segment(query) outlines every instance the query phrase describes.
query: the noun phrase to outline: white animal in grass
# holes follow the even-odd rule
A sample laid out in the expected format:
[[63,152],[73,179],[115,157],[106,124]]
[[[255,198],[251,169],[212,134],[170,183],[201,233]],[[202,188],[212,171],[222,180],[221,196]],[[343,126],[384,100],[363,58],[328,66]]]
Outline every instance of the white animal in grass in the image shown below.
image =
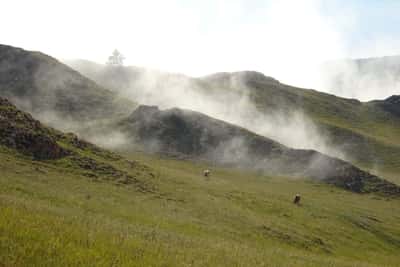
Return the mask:
[[206,177],[209,177],[211,173],[212,172],[208,169],[206,169],[203,171],[203,175]]

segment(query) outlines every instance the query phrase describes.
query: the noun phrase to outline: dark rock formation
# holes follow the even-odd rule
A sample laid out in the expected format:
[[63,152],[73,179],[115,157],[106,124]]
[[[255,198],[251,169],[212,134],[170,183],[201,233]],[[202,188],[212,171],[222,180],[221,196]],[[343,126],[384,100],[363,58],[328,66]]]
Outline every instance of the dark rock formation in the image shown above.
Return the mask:
[[383,101],[379,101],[379,104],[384,110],[393,114],[400,117],[400,95],[393,95]]
[[0,144],[4,145],[10,148],[15,149],[20,152],[30,155],[39,160],[52,159],[58,159],[68,154],[68,152],[57,144],[56,139],[52,135],[51,130],[46,128],[38,121],[34,119],[28,114],[17,110],[7,99],[0,98]]

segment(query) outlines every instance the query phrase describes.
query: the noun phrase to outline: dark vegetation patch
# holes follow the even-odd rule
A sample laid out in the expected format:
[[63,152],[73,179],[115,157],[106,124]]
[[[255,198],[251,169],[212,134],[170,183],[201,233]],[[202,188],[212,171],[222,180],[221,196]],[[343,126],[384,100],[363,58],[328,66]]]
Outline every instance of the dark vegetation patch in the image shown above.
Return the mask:
[[397,248],[400,248],[400,240],[397,236],[388,234],[387,232],[381,229],[374,224],[378,223],[382,223],[379,220],[373,219],[369,217],[359,217],[359,218],[347,216],[346,215],[345,219],[358,228],[363,230],[373,235],[377,238]]
[[15,149],[20,152],[29,155],[38,160],[57,159],[68,155],[68,151],[57,144],[57,142],[54,136],[54,132],[46,127],[42,126],[40,122],[32,118],[32,116],[17,109],[6,99],[0,98],[0,144],[4,145],[7,147]]
[[263,225],[261,228],[261,232],[268,238],[272,238],[277,240],[281,242],[287,243],[289,245],[299,247],[303,249],[310,250],[319,250],[326,253],[332,253],[332,251],[329,244],[328,244],[322,239],[318,237],[312,236],[305,236],[295,232],[285,232],[284,230],[269,226]]
[[393,95],[382,101],[374,101],[374,104],[380,107],[384,110],[396,116],[400,117],[400,95]]
[[354,192],[361,193],[377,193],[385,196],[396,197],[400,197],[400,187],[395,184],[380,178],[367,172],[361,170],[345,162],[341,163],[343,164],[338,164],[334,167],[336,171],[331,172],[330,176],[325,179],[326,182],[334,185]]
[[57,137],[60,142],[62,142],[66,143],[70,146],[79,150],[86,151],[98,156],[104,159],[112,161],[118,161],[123,159],[124,158],[120,155],[111,151],[106,150],[101,148],[78,137],[76,134],[72,133],[67,133],[65,134],[61,134]]
[[[118,184],[125,185],[130,185],[132,184],[142,192],[154,192],[154,188],[148,181],[146,182],[133,176],[132,174],[122,170],[116,168],[110,164],[98,161],[92,158],[79,156],[70,156],[69,159],[73,166],[77,167],[85,171],[83,175],[91,178],[96,181],[97,180],[103,180],[112,181]],[[149,176],[154,177],[154,174],[149,173]]]

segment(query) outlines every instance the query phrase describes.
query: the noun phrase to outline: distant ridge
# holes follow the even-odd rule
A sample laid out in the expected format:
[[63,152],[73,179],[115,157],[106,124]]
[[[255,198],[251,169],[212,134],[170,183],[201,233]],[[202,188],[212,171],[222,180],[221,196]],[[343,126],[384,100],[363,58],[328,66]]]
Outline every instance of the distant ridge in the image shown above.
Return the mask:
[[[32,113],[37,117],[51,124],[57,120],[53,116],[65,121],[65,126],[70,122],[82,121],[81,122],[114,117],[129,112],[129,106],[134,107],[133,103],[127,100],[122,100],[114,93],[97,84],[74,70],[51,57],[39,52],[32,52],[6,45],[0,45],[0,96],[7,97],[15,103],[22,109]],[[56,126],[63,128],[62,124]]]

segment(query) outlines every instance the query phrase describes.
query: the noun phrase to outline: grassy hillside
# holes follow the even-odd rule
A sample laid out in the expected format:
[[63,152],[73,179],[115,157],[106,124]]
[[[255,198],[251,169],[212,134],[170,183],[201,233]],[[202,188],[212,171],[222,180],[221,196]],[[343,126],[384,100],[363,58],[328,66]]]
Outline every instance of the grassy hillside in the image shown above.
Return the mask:
[[[86,155],[108,163],[144,181],[148,190],[143,190],[133,184],[127,185],[88,177],[86,171],[70,167],[69,160],[36,161],[1,147],[0,164],[2,171],[0,179],[0,265],[5,266],[341,266],[399,266],[400,230],[399,201],[386,199],[373,195],[362,195],[348,192],[329,186],[305,180],[292,180],[282,177],[270,177],[224,169],[212,169],[212,176],[206,180],[202,175],[202,170],[208,166],[181,161],[159,159],[142,155],[126,155],[131,159],[139,160],[140,166],[151,165],[152,169],[140,175],[123,160],[106,160],[88,151],[81,151]],[[302,194],[302,206],[296,206],[291,202],[295,193]]]
[[375,57],[369,58],[332,61],[326,62],[322,67],[321,74],[326,81],[326,89],[336,94],[349,97],[355,97],[363,99],[382,99],[392,94],[399,94],[400,74],[400,55],[395,56]]
[[67,130],[72,130],[81,129],[83,124],[89,124],[93,125],[97,122],[116,118],[129,113],[135,106],[134,102],[119,97],[114,93],[98,85],[91,80],[81,75],[81,74],[51,57],[39,52],[34,52],[0,44],[0,96],[9,98],[15,104],[23,110],[31,113],[45,122],[60,129]]
[[282,84],[258,73],[252,72],[237,73],[227,74],[218,79],[213,76],[204,78],[211,88],[215,87],[221,90],[230,90],[228,82],[222,81],[232,79],[232,76],[238,75],[242,76],[246,88],[250,93],[250,97],[257,107],[259,109],[264,112],[270,112],[277,109],[282,109],[283,111],[300,110],[310,117],[319,126],[324,130],[324,125],[328,125],[336,127],[345,131],[349,130],[356,135],[361,135],[365,137],[370,137],[382,144],[387,144],[399,146],[400,142],[400,122],[399,112],[389,108],[394,105],[389,97],[388,100],[365,102],[361,102],[355,99],[347,99],[309,89],[298,88]]
[[[255,81],[249,81],[249,86],[255,90],[250,93],[258,108],[264,112],[270,112],[270,107],[276,105],[302,110],[306,115],[313,119],[313,121],[325,135],[331,140],[332,144],[343,149],[346,154],[351,158],[353,162],[367,168],[384,173],[398,173],[400,170],[400,132],[400,117],[393,109],[387,108],[392,105],[389,100],[368,102],[364,103],[356,100],[340,98],[332,95],[322,93],[312,90],[301,89],[279,84],[272,88],[267,82]],[[398,177],[392,174],[391,178],[399,182]]]
[[[205,164],[174,160],[141,154],[127,154],[123,156],[101,149],[70,134],[65,134],[45,126],[27,114],[18,110],[6,100],[1,100],[0,119],[0,240],[0,266],[341,266],[398,266],[400,242],[400,200],[373,194],[356,194],[325,184],[299,177],[294,179],[214,167]],[[293,196],[298,193],[302,196],[301,205],[293,205]],[[212,168],[211,177],[206,178],[201,173],[206,168]]]

